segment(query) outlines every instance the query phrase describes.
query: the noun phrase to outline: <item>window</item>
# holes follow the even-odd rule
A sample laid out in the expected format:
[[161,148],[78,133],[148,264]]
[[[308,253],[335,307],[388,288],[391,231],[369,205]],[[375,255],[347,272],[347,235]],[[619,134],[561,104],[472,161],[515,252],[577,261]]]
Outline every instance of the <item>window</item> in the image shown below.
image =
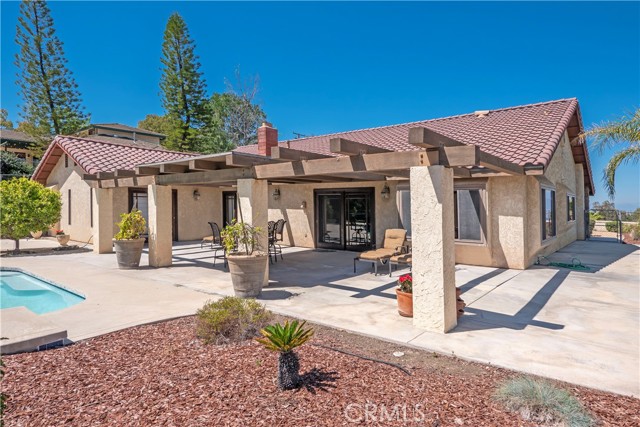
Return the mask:
[[575,196],[570,194],[571,195],[567,195],[567,221],[575,221],[576,217],[576,209],[575,202],[576,200]]
[[556,236],[556,222],[555,199],[555,190],[545,188],[541,188],[541,208],[542,230],[542,241]]
[[68,208],[68,225],[71,225],[71,191],[69,188],[68,193],[68,204],[67,202]]
[[148,211],[148,195],[146,189],[129,188],[129,204],[128,209],[130,213],[133,208],[140,210],[147,224],[149,224]]
[[411,235],[411,212],[410,193],[408,185],[398,185],[397,188],[396,201],[398,210],[399,218],[399,227],[404,228],[407,232],[407,236],[410,237]]
[[66,153],[64,157],[65,161],[65,168],[68,168],[68,156]]
[[471,188],[467,189],[459,188],[454,191],[454,236],[456,240],[469,242],[482,243],[485,241],[485,210],[483,198],[484,198],[484,189],[476,188]]

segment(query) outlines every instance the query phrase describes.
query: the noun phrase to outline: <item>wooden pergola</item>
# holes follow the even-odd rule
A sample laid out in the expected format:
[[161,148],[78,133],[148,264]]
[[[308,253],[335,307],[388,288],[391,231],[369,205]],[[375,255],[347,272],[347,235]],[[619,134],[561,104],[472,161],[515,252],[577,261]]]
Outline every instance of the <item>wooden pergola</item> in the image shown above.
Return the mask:
[[152,184],[172,186],[189,185],[214,186],[227,186],[235,184],[238,179],[255,179],[266,180],[270,183],[311,183],[381,181],[391,179],[408,179],[410,167],[440,165],[453,169],[455,178],[469,178],[517,175],[538,175],[544,173],[541,167],[525,167],[509,162],[483,151],[476,146],[465,144],[426,128],[416,127],[409,130],[409,143],[416,148],[410,151],[394,151],[341,138],[330,139],[330,155],[319,154],[282,147],[273,147],[270,157],[238,152],[205,155],[160,163],[142,164],[132,170],[119,169],[112,172],[100,172],[94,175],[85,174],[82,178],[96,188],[106,188],[144,186]]

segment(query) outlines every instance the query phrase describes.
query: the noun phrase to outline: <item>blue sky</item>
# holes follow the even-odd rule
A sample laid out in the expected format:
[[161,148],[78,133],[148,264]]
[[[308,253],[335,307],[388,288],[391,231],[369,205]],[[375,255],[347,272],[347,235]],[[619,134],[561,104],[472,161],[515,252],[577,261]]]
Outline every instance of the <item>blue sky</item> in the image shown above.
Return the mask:
[[[210,92],[224,90],[224,77],[233,77],[234,68],[239,65],[244,75],[259,74],[262,85],[260,99],[269,119],[278,128],[281,139],[292,137],[294,132],[317,134],[405,122],[568,97],[579,98],[585,126],[616,117],[640,106],[640,2],[613,3],[577,2],[509,3],[328,3],[96,2],[50,2],[55,24],[88,110],[95,122],[118,122],[134,125],[148,113],[162,114],[158,92],[162,35],[168,16],[176,10],[185,18],[195,41]],[[19,3],[1,1],[1,103],[15,122],[20,102],[15,84],[14,39]],[[640,206],[639,167],[630,165],[619,170],[616,202],[620,208],[633,209]],[[596,201],[607,198],[600,183],[601,171],[611,153],[590,153],[597,186]]]

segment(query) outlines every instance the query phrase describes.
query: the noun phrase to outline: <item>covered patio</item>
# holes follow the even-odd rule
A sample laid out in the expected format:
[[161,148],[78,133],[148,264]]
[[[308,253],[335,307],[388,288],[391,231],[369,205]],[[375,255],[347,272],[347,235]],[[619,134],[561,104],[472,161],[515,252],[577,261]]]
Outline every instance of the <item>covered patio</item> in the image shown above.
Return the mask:
[[[383,182],[388,191],[388,182],[396,183],[401,180],[410,184],[412,236],[414,325],[424,330],[445,333],[456,326],[454,219],[454,178],[520,177],[543,174],[543,168],[520,166],[484,151],[474,145],[467,145],[425,127],[409,128],[408,137],[411,151],[395,151],[342,138],[330,139],[330,154],[319,154],[278,146],[267,146],[261,155],[237,152],[209,155],[142,165],[132,169],[83,176],[96,190],[98,223],[113,224],[110,190],[114,188],[146,185],[148,189],[149,265],[153,267],[168,267],[174,263],[175,251],[172,247],[172,188],[184,186],[225,187],[235,189],[241,221],[266,230],[269,210],[270,186],[276,184],[293,185],[329,183],[337,185],[352,183]],[[94,245],[98,253],[111,252],[111,227],[100,227],[94,238]],[[267,235],[262,233],[260,247],[267,248]],[[265,125],[258,131],[268,133],[276,130]],[[377,226],[376,233],[382,235],[385,229]],[[303,201],[301,209],[307,210],[307,202]],[[313,217],[306,214],[308,222]]]

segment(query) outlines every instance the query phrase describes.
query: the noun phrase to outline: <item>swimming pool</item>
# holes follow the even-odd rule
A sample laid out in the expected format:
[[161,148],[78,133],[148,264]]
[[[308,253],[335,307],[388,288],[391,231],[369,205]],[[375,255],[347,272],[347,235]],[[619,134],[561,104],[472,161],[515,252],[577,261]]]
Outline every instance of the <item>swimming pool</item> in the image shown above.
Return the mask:
[[26,273],[22,271],[3,269],[0,272],[0,309],[23,306],[37,314],[43,314],[69,307],[83,301],[85,298]]

